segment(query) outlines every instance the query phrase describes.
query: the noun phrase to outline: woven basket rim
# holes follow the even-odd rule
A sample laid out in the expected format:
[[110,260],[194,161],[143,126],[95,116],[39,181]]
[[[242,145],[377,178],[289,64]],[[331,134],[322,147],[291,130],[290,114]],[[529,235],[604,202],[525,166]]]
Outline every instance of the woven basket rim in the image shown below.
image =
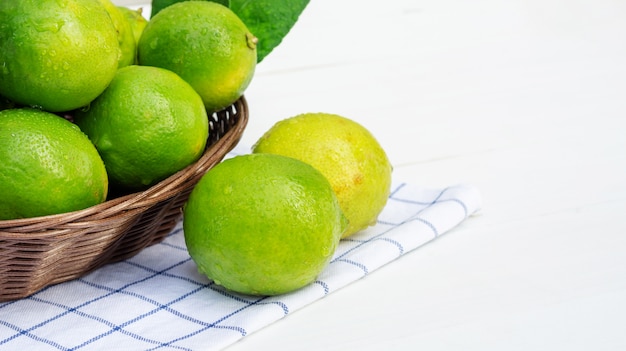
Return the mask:
[[[39,235],[43,237],[51,235],[44,230],[38,230],[30,232],[27,228],[39,227],[43,223],[59,224],[72,222],[77,219],[91,216],[104,218],[118,211],[127,211],[139,208],[144,204],[148,206],[159,201],[161,197],[165,197],[178,186],[194,176],[200,177],[208,168],[221,161],[221,157],[215,161],[216,154],[224,156],[236,145],[248,122],[248,106],[245,97],[241,96],[230,108],[237,108],[242,110],[238,115],[238,120],[227,133],[218,140],[207,146],[203,154],[197,161],[164,179],[147,189],[118,197],[84,209],[57,214],[25,218],[5,220],[0,220],[0,233],[1,237],[23,236],[27,231],[29,236],[35,238]],[[26,228],[22,231],[6,231],[8,228]]]

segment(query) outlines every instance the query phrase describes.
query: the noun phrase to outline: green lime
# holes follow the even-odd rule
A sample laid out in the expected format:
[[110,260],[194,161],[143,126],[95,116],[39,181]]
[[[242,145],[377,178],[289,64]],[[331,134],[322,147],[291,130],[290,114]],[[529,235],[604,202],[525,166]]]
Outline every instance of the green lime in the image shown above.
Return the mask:
[[236,292],[255,295],[274,295],[290,292],[311,283],[328,264],[347,224],[328,180],[317,170],[305,163],[292,158],[267,154],[249,154],[227,159],[207,172],[193,190],[184,209],[183,225],[186,244],[190,254],[201,272],[218,284]]
[[112,185],[130,190],[146,188],[184,168],[194,162],[203,154],[208,134],[208,118],[201,99],[191,86],[174,73],[162,68],[131,65],[120,69],[105,91],[86,108],[76,112],[75,121],[94,143],[106,165]]
[[131,28],[135,41],[136,46],[145,28],[147,25],[148,21],[143,15],[143,8],[139,8],[135,10],[122,6],[118,6],[119,11],[124,15]]
[[108,180],[104,164],[93,145],[77,126],[57,115],[36,109],[25,108],[0,111],[0,177],[0,220],[34,217],[68,212],[83,209],[100,203],[106,200]]
[[126,18],[126,15],[110,0],[99,0],[108,12],[116,30],[118,39],[119,46],[121,51],[121,55],[118,62],[118,68],[130,65],[135,63],[136,53],[136,43],[133,31],[129,22]]
[[166,7],[151,18],[144,30],[138,45],[138,60],[141,65],[162,67],[175,72],[192,85],[202,98],[208,111],[213,112],[229,106],[241,96],[253,78],[256,65],[256,39],[235,13],[225,6],[209,1],[183,1]]
[[116,30],[104,6],[99,1],[71,0],[21,0],[19,1],[0,1],[0,85],[0,94],[22,105],[35,106],[53,112],[68,111],[87,105],[104,90],[111,80],[117,69],[120,52]]
[[353,120],[333,114],[323,113],[306,113],[279,121],[260,138],[253,147],[253,153],[272,153],[293,157],[310,164],[326,176],[332,185],[343,211],[351,224],[344,234],[344,238],[351,235],[374,224],[379,214],[385,206],[390,192],[392,167],[384,150],[372,134],[364,127]]

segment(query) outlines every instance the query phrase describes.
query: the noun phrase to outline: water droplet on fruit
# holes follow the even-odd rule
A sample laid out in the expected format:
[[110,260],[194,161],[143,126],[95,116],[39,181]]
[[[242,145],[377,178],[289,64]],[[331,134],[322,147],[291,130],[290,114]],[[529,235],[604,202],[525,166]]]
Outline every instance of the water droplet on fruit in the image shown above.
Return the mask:
[[39,22],[35,24],[35,29],[39,32],[44,32],[48,31],[49,32],[56,33],[60,31],[64,24],[64,21],[60,21],[56,22]]
[[99,149],[104,150],[110,149],[113,145],[109,136],[105,134],[106,135],[102,135],[98,141],[97,140],[96,145]]

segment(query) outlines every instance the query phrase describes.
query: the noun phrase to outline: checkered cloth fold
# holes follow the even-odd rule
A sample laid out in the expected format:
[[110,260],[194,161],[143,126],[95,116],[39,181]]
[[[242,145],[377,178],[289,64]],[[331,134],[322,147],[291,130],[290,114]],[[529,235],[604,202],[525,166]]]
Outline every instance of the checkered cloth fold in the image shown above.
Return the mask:
[[330,263],[314,283],[293,293],[272,297],[254,297],[231,293],[199,274],[185,247],[182,226],[180,222],[163,242],[148,248],[128,260],[107,266],[79,279],[46,288],[30,297],[21,300],[0,304],[0,349],[27,350],[219,350],[255,331],[367,275],[382,266],[447,232],[480,209],[481,199],[477,189],[468,185],[460,185],[439,189],[428,189],[395,180],[389,200],[376,225],[342,241]]

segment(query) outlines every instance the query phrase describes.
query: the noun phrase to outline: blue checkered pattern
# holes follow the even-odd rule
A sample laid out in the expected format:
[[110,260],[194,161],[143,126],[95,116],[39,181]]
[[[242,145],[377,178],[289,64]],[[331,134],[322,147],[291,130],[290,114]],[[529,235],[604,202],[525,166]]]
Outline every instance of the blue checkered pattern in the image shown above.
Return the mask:
[[447,232],[480,209],[480,196],[474,187],[462,185],[441,189],[425,189],[404,183],[395,183],[387,205],[376,225],[342,241],[330,264],[314,283],[296,292],[274,297],[253,297],[231,293],[199,274],[185,247],[181,224],[161,243],[146,249],[131,259],[104,267],[82,278],[47,288],[26,299],[0,304],[0,349],[23,350],[219,350],[255,331],[365,276],[383,265]]

